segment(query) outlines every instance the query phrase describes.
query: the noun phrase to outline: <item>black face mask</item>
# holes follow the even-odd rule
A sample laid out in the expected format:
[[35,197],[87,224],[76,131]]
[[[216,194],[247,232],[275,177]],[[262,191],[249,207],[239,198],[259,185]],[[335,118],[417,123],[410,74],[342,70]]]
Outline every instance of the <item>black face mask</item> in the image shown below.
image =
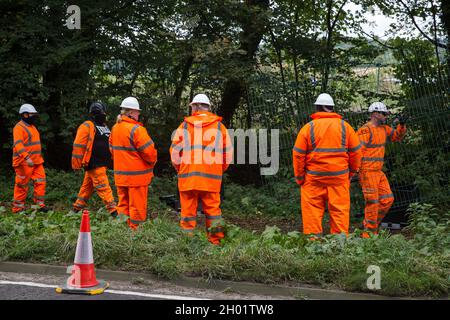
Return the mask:
[[93,115],[94,122],[96,122],[98,124],[104,124],[106,121],[106,114],[97,114]]
[[37,118],[36,116],[32,116],[34,117],[29,117],[27,118],[23,117],[22,120],[28,124],[30,125],[34,125],[36,124],[38,119]]

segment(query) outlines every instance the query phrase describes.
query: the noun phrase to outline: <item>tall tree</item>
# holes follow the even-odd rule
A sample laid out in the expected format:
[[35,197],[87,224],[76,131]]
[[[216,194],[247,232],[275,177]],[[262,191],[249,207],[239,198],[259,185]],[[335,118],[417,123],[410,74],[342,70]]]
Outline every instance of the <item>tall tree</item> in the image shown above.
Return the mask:
[[256,62],[256,54],[263,36],[267,30],[268,20],[269,0],[246,0],[237,18],[240,24],[242,30],[239,35],[239,47],[242,53],[236,54],[235,58],[238,64],[242,66],[242,72],[236,74],[229,77],[225,83],[220,106],[217,112],[223,117],[223,121],[225,125],[229,126],[235,111],[246,88],[246,80],[254,67]]

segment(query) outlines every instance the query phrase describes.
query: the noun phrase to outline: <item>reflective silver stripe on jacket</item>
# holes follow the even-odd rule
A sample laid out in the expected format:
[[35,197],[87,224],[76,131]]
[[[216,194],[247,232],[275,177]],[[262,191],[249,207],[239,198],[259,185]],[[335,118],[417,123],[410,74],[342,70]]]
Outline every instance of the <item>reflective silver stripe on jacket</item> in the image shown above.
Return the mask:
[[186,178],[194,176],[202,177],[207,178],[219,180],[222,180],[222,175],[217,175],[200,172],[191,172],[189,173],[179,174],[178,177],[181,178]]
[[363,156],[362,161],[373,162],[384,162],[384,158],[368,157],[364,157]]
[[338,171],[322,172],[317,171],[307,170],[308,175],[309,174],[321,176],[336,176],[344,174],[349,172],[349,169],[344,169],[346,170]]
[[150,139],[147,143],[142,146],[136,149],[140,152],[146,149],[148,147],[154,144],[155,143],[151,140]]
[[305,154],[308,152],[305,150],[301,149],[294,146],[293,151],[294,151],[301,154]]
[[29,139],[30,142],[32,139],[32,135],[31,133],[26,126],[28,125],[26,124],[25,123],[22,119],[21,123],[22,122],[25,124],[19,123],[19,127],[20,126],[27,132]]
[[351,152],[355,152],[359,150],[362,146],[361,142],[357,147],[353,148],[349,148],[348,151]]
[[181,217],[180,220],[183,221],[187,222],[192,221],[196,221],[197,219],[197,217]]
[[137,151],[134,145],[134,136],[135,132],[139,127],[139,125],[136,125],[131,129],[129,141],[131,146],[133,147],[133,149]]
[[30,146],[41,145],[41,142],[40,141],[37,141],[33,142],[29,142],[24,144],[24,146]]
[[145,174],[153,172],[153,168],[149,168],[151,169],[148,169],[140,171],[122,171],[114,170],[114,174],[121,175],[138,175]]
[[316,149],[316,144],[314,132],[314,124],[312,120],[310,123],[310,137],[313,150],[314,149]]

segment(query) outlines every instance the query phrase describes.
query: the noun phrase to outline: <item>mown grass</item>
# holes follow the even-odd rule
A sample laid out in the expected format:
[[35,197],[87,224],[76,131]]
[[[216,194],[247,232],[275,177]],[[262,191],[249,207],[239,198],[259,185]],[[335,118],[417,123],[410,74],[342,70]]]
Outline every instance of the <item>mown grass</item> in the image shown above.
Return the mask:
[[[321,241],[309,241],[299,232],[282,233],[277,227],[269,227],[262,233],[252,232],[233,225],[226,225],[226,237],[221,247],[212,246],[207,240],[203,229],[199,228],[193,237],[187,237],[182,234],[166,206],[154,196],[149,198],[151,210],[158,210],[158,218],[142,225],[137,232],[130,231],[124,221],[112,220],[97,198],[91,203],[91,221],[96,267],[150,273],[166,278],[174,278],[180,275],[193,275],[211,279],[245,280],[271,284],[290,283],[302,283],[362,292],[374,292],[367,289],[366,281],[370,274],[366,273],[368,266],[377,264],[381,269],[381,289],[376,293],[394,296],[416,296],[447,297],[450,280],[450,213],[438,214],[433,207],[425,205],[412,206],[412,227],[413,239],[407,239],[402,235],[391,235],[383,233],[373,239],[362,239],[357,232],[348,238],[328,235]],[[0,259],[5,260],[60,264],[66,265],[73,263],[81,216],[69,212],[70,205],[76,195],[81,178],[71,174],[53,172],[49,170],[49,184],[48,201],[54,201],[57,211],[44,214],[29,209],[25,214],[12,215],[7,207],[0,207]],[[175,192],[175,186],[170,182],[152,184],[154,194],[165,194]],[[1,185],[2,190],[1,199],[10,201],[4,178]],[[241,193],[241,198],[245,198],[244,194],[256,194],[257,190],[249,188],[248,193],[244,189],[235,191]],[[246,210],[238,207],[231,207],[226,210]]]

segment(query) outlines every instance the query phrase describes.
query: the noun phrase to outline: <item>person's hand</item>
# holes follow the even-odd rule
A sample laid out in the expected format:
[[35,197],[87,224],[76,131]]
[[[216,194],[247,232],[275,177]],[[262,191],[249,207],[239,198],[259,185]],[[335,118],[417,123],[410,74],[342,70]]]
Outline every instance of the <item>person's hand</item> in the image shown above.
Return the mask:
[[409,118],[409,116],[405,114],[402,114],[397,117],[399,124],[403,126],[403,124],[404,126]]
[[26,158],[28,159],[25,159],[27,165],[31,167],[35,166],[34,165],[34,163],[31,158]]

